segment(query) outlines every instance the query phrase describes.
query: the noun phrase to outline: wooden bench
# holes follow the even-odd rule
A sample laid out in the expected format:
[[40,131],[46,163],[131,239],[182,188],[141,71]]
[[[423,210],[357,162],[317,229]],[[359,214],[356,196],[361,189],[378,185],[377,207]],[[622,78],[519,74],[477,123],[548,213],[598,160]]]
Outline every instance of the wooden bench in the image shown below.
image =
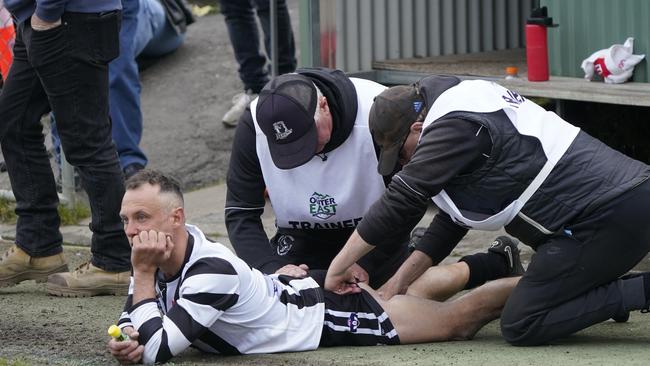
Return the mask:
[[[525,96],[556,99],[650,107],[650,83],[630,82],[619,84],[606,84],[601,81],[590,81],[580,78],[553,76],[548,81],[540,82],[528,82],[527,77],[525,59],[525,51],[521,49],[509,50],[460,55],[441,56],[430,58],[421,58],[378,61],[373,62],[373,71],[357,73],[350,75],[370,79],[386,85],[406,84],[414,82],[427,75],[436,74],[446,74],[455,75],[462,79],[484,79],[494,81]],[[519,70],[519,78],[511,80],[505,80],[505,70],[506,66],[516,66]]]

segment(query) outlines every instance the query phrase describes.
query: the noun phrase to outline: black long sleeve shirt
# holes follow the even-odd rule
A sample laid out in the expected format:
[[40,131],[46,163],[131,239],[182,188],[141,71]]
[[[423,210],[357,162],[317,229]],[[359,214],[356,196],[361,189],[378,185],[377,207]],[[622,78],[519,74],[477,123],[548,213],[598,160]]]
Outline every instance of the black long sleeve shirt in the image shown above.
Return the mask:
[[[375,203],[366,214],[357,229],[362,238],[371,245],[377,245],[385,234],[402,226],[444,188],[445,184],[455,176],[468,174],[481,167],[489,155],[492,147],[492,143],[487,129],[474,122],[460,119],[445,119],[436,122],[424,130],[419,143],[409,163],[405,165],[401,171],[394,176],[382,198]],[[447,214],[440,212],[434,218],[416,248],[430,256],[435,265],[448,256],[468,230],[455,224]]]

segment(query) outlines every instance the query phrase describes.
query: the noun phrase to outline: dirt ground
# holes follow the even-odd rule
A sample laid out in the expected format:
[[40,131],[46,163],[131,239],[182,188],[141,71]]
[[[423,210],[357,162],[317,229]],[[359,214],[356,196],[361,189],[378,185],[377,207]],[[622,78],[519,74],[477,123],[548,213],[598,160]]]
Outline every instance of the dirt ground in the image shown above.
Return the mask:
[[[487,365],[647,365],[650,354],[650,316],[635,312],[628,323],[620,324],[610,321],[597,325],[568,338],[543,347],[523,348],[509,346],[500,336],[497,320],[489,324],[471,341],[398,346],[353,348],[349,347],[322,349],[310,352],[228,357],[204,354],[192,349],[174,360],[170,365],[210,365],[214,364],[233,365],[321,366],[330,365]],[[122,309],[124,298],[111,296],[80,299],[46,296],[44,284],[27,281],[15,287],[0,289],[0,365],[117,365],[106,349],[108,326],[114,323]],[[66,246],[65,253],[71,268],[88,259],[90,253],[86,247]],[[10,243],[0,243],[0,249],[4,250]]]

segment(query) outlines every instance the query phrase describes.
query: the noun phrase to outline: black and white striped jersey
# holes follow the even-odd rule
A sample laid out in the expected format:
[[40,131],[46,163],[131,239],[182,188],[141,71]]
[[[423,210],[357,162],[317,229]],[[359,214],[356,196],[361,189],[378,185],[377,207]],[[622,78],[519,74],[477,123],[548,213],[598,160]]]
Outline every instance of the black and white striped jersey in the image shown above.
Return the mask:
[[121,328],[132,324],[139,332],[139,342],[145,346],[143,361],[149,363],[165,361],[183,351],[191,345],[208,352],[227,354],[267,353],[311,350],[318,347],[323,325],[325,308],[322,290],[312,278],[298,279],[278,275],[267,276],[249,266],[221,244],[208,241],[198,227],[186,225],[190,238],[183,269],[171,279],[158,278],[156,289],[157,299],[146,300],[132,306],[133,279],[125,308],[119,322]]

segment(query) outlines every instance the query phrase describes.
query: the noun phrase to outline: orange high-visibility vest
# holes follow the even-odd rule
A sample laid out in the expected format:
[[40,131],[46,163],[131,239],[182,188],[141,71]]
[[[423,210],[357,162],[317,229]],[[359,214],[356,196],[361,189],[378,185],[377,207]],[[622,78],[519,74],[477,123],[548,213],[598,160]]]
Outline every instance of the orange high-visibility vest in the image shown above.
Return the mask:
[[12,52],[15,36],[15,32],[13,22],[9,13],[4,7],[0,7],[0,73],[2,76],[3,80],[5,80],[12,62],[13,56],[13,50]]

